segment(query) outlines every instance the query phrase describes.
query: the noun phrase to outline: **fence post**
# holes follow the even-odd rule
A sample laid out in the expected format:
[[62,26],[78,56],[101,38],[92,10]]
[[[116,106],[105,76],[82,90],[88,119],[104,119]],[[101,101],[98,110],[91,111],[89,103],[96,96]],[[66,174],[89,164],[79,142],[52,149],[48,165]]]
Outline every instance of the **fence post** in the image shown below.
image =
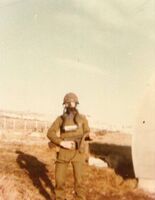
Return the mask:
[[38,121],[36,119],[35,124],[35,129],[37,132],[38,128]]
[[47,122],[45,120],[45,128],[43,129],[47,130]]
[[16,119],[13,119],[13,130],[15,130],[16,126]]
[[27,121],[28,120],[24,119],[24,132],[28,131],[27,130]]
[[6,117],[4,117],[3,120],[3,128],[6,129]]

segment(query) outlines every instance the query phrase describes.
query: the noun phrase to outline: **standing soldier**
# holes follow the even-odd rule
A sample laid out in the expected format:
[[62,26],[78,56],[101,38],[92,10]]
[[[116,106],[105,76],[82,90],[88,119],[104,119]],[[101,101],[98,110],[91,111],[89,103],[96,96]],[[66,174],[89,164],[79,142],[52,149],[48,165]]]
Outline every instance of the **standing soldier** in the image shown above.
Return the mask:
[[[86,117],[80,114],[77,109],[77,105],[79,104],[78,97],[73,93],[69,93],[65,95],[63,103],[64,109],[63,115],[59,116],[53,123],[49,129],[47,135],[51,142],[55,144],[60,147],[56,163],[55,172],[56,183],[55,192],[56,196],[56,200],[65,200],[65,182],[67,168],[70,162],[73,167],[74,180],[75,198],[77,200],[85,200],[85,192],[82,181],[85,159],[84,144],[84,140],[86,136],[88,136],[89,131],[90,131]],[[60,131],[60,137],[56,136],[58,131]]]

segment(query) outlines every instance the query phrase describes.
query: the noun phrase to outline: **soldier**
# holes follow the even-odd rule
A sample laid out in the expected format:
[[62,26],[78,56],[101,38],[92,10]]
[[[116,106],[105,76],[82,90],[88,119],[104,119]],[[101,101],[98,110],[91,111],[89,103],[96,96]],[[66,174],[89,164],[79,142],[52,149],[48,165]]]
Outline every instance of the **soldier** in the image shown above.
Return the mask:
[[[88,136],[90,130],[88,124],[86,117],[80,114],[77,109],[77,105],[79,104],[78,97],[73,93],[69,93],[65,95],[63,103],[64,109],[63,115],[59,116],[53,123],[49,129],[47,135],[51,142],[55,144],[60,147],[56,163],[55,172],[56,184],[55,188],[56,200],[65,200],[65,181],[67,168],[70,162],[73,167],[74,180],[75,200],[85,200],[85,191],[83,187],[82,179],[84,170],[85,159],[84,144],[85,137]],[[60,137],[56,136],[58,131],[60,131]]]

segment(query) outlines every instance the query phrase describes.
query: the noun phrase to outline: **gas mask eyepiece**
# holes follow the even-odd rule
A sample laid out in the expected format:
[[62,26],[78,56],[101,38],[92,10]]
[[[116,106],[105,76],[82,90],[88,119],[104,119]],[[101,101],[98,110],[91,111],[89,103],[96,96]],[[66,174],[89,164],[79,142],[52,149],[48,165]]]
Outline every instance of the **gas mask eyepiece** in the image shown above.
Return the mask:
[[76,104],[77,106],[76,102],[72,101],[70,102],[68,102],[64,104],[64,107],[67,108],[76,108]]

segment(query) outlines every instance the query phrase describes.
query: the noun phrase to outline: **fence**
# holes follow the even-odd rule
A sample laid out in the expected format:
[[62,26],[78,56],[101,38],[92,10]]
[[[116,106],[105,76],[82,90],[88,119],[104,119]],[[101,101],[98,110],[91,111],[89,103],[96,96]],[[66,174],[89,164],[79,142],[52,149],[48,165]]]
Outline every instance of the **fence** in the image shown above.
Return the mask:
[[26,131],[24,132],[33,131],[37,131],[42,132],[47,131],[47,130],[49,127],[49,122],[47,121],[43,121],[35,119],[30,119],[16,118],[1,116],[0,117],[0,129],[8,130],[21,131]]

